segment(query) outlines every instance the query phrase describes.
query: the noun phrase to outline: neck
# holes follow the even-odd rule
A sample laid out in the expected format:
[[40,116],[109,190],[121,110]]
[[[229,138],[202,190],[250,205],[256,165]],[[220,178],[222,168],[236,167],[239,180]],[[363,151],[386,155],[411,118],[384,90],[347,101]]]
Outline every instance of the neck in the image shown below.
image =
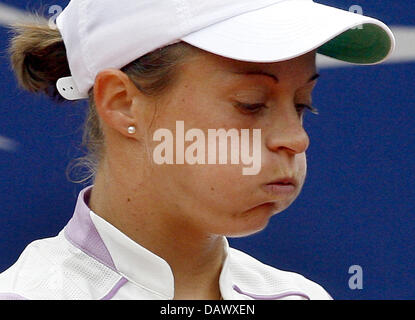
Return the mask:
[[224,237],[201,232],[197,226],[193,226],[185,219],[181,219],[181,213],[161,207],[156,203],[152,203],[150,195],[146,193],[147,188],[128,187],[124,184],[119,184],[116,179],[111,179],[99,172],[96,177],[90,199],[89,206],[92,211],[103,218],[136,242],[165,260],[170,266],[174,275],[175,293],[175,299],[217,299],[221,297],[219,287],[219,278],[224,258]]

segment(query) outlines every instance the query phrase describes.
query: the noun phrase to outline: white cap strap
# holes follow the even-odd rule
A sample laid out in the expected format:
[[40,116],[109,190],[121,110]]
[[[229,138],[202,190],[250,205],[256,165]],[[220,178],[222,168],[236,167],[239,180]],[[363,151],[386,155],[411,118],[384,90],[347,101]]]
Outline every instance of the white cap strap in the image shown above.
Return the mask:
[[73,78],[71,76],[67,77],[59,78],[56,84],[58,91],[62,97],[68,100],[75,100],[84,99],[88,98],[88,95],[82,95],[78,89]]

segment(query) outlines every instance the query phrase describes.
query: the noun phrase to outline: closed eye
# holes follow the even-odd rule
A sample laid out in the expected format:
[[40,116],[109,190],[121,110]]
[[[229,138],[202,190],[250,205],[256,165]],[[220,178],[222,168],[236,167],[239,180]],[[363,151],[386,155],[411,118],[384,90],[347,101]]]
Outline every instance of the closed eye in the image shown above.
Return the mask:
[[[236,102],[235,104],[237,108],[241,110],[241,112],[245,113],[246,114],[251,114],[259,112],[261,109],[266,108],[270,108],[263,103],[251,104]],[[318,109],[309,105],[305,104],[296,104],[296,107],[297,111],[300,115],[304,113],[304,110],[308,110],[312,113],[315,114],[319,114],[319,113]]]
[[238,102],[236,102],[235,105],[241,112],[248,114],[256,113],[257,112],[264,108],[269,108],[264,103],[250,104]]

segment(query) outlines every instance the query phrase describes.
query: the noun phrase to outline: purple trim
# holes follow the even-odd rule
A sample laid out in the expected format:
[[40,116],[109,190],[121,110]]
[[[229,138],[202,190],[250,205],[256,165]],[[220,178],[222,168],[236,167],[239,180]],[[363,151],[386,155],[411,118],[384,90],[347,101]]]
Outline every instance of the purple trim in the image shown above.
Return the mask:
[[125,278],[121,278],[113,288],[100,300],[108,300],[112,299],[114,295],[118,292],[121,287],[129,281]]
[[110,254],[93,223],[89,215],[90,209],[88,206],[90,196],[93,185],[87,187],[80,191],[73,216],[66,226],[65,229],[65,237],[70,243],[83,251],[90,256],[94,258],[113,270],[117,271],[112,258]]
[[14,293],[0,293],[0,300],[28,300],[28,299],[24,297]]
[[233,289],[239,293],[250,297],[257,300],[274,300],[283,298],[289,296],[300,296],[310,300],[309,296],[301,292],[293,291],[287,291],[279,294],[271,295],[260,295],[248,293],[241,290],[238,286],[234,285],[233,284]]

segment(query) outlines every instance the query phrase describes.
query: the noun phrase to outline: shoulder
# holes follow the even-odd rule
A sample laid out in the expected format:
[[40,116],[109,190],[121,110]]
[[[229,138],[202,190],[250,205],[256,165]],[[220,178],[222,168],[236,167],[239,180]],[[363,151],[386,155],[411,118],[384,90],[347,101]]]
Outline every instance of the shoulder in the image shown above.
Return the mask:
[[34,241],[25,248],[16,262],[9,268],[0,274],[0,300],[32,299],[36,300],[63,299],[98,299],[106,294],[111,287],[119,280],[120,276],[115,272],[98,261],[92,258],[66,240],[63,230],[58,236]]
[[229,252],[231,256],[229,268],[231,273],[234,284],[234,289],[241,294],[248,296],[254,299],[300,299],[325,300],[332,300],[332,298],[322,286],[297,273],[278,269],[269,265],[263,263],[246,253],[234,248],[229,248]]

